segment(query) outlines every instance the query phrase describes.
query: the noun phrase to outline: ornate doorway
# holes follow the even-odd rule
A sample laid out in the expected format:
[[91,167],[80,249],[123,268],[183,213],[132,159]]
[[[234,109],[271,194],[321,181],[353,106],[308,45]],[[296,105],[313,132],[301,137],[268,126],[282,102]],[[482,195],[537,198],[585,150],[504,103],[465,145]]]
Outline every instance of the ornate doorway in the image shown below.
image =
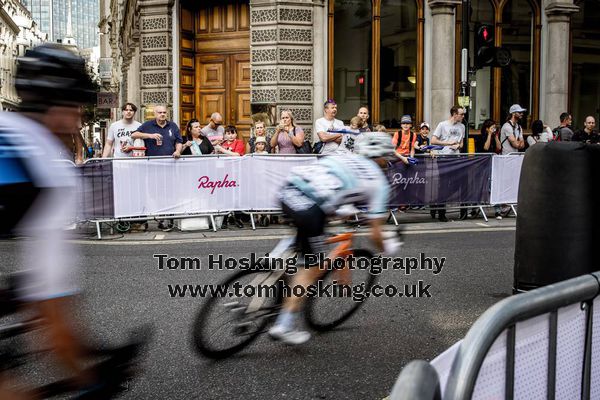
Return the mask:
[[235,125],[244,137],[248,138],[251,124],[250,95],[251,72],[250,67],[250,34],[249,5],[247,0],[234,2],[203,2],[199,5],[195,2],[181,2],[181,85],[180,89],[182,125],[192,118],[198,118],[203,126],[213,112],[222,113],[226,125]]

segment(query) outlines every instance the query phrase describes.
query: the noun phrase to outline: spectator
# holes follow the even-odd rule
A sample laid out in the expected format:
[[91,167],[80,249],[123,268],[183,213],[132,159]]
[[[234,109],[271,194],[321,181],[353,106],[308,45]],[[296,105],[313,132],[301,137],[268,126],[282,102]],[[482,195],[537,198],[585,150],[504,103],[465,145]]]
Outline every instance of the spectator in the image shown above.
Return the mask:
[[415,149],[416,136],[412,130],[412,120],[410,115],[404,115],[401,119],[401,131],[396,131],[392,139],[392,142],[396,149],[396,154],[406,157],[414,157]]
[[522,129],[519,123],[523,116],[523,114],[526,110],[516,103],[509,108],[510,117],[504,124],[501,129],[500,138],[501,146],[502,150],[501,154],[505,155],[511,153],[517,152],[525,148],[525,141],[524,141]]
[[[465,111],[464,109],[454,105],[450,110],[451,115],[448,120],[440,122],[436,128],[431,139],[431,144],[445,147],[438,152],[441,154],[459,154],[460,150],[463,146],[463,141],[465,133],[465,126],[461,123],[464,117]],[[442,222],[448,222],[445,205],[433,204],[430,207],[438,209],[438,219]],[[461,209],[461,218],[466,216],[466,210]],[[436,214],[436,210],[432,210],[431,215],[434,219]]]
[[487,118],[484,122],[481,128],[480,135],[475,137],[475,149],[476,153],[486,153],[501,154],[501,144],[499,136],[499,132],[496,123],[492,120]]
[[94,157],[99,158],[101,157],[102,153],[102,147],[100,142],[97,137],[94,142],[93,149],[94,147]]
[[163,105],[156,105],[154,111],[155,115],[155,119],[144,123],[131,135],[131,139],[143,139],[146,150],[146,156],[166,156],[171,155],[175,158],[180,158],[182,147],[182,139],[179,128],[174,122],[167,120],[167,108]]
[[553,134],[553,139],[561,141],[571,141],[573,136],[573,132],[570,126],[572,122],[572,117],[568,112],[563,112],[560,116],[560,125],[554,129]]
[[94,145],[93,141],[89,140],[87,145],[85,149],[86,151],[86,158],[89,159],[94,157]]
[[381,125],[377,125],[374,127],[374,131],[377,132],[387,132],[387,130],[385,126],[380,124]]
[[330,154],[335,153],[338,149],[342,139],[342,134],[338,133],[327,133],[331,130],[339,130],[344,129],[344,123],[334,117],[337,115],[337,103],[332,99],[328,99],[324,104],[324,117],[320,118],[315,121],[315,131],[319,140],[314,146],[320,146],[318,142],[322,143],[319,153],[322,154]]
[[215,152],[212,144],[209,139],[202,135],[200,123],[197,119],[191,119],[186,126],[186,137],[187,141],[182,146],[182,155],[205,155],[212,154]]
[[584,123],[584,129],[578,131],[573,135],[572,140],[586,143],[591,144],[596,144],[600,142],[600,137],[598,133],[595,129],[595,120],[593,116],[587,116]]
[[361,120],[360,128],[360,132],[368,132],[373,131],[373,127],[368,123],[369,115],[369,110],[367,106],[363,106],[361,107],[360,107],[357,113],[357,118],[358,116]]
[[[143,139],[146,150],[146,156],[172,156],[176,159],[181,156],[182,146],[182,139],[179,128],[174,122],[168,120],[167,109],[165,105],[156,105],[154,108],[155,119],[143,123],[138,128],[131,136],[132,139]],[[174,226],[173,219],[169,219],[166,224],[164,220],[158,220],[158,228],[167,232],[172,230]]]
[[416,154],[427,154],[431,151],[425,148],[430,145],[430,140],[428,136],[430,131],[430,125],[426,122],[422,122],[420,125],[420,129],[419,134],[417,137],[416,142],[414,146]]
[[221,144],[223,141],[224,137],[223,118],[219,112],[212,113],[208,123],[202,130],[202,134],[210,140],[212,145],[215,146]]
[[552,132],[549,127],[545,126],[541,120],[534,120],[531,126],[532,130],[532,134],[527,138],[527,142],[530,147],[539,142],[547,142],[551,140],[552,136]]
[[245,153],[245,148],[243,140],[239,139],[237,130],[235,126],[229,125],[224,130],[224,141],[219,145],[214,146],[215,152],[218,154],[223,154],[231,156],[243,156]]
[[[498,154],[501,152],[501,145],[499,137],[499,134],[496,123],[490,119],[486,119],[482,125],[480,133],[475,139],[475,148],[476,153],[487,154],[485,153]],[[495,216],[497,220],[502,220],[501,211],[501,207],[498,205],[494,205]],[[476,217],[479,213],[479,209],[474,209],[470,212],[472,217]]]
[[363,125],[363,119],[355,115],[350,121],[350,125],[343,128],[347,131],[353,133],[346,133],[342,134],[342,140],[338,149],[338,152],[347,153],[353,153],[355,144],[362,139],[363,135],[361,130]]
[[272,138],[268,137],[267,138],[265,124],[263,121],[258,121],[254,123],[254,128],[251,136],[246,146],[246,153],[255,153],[255,144],[256,140],[260,137],[264,137],[266,144],[266,150],[269,154],[271,152],[270,139]]
[[256,154],[269,154],[269,153],[266,149],[267,143],[266,138],[263,136],[257,136],[256,139],[253,153]]
[[296,154],[296,147],[302,146],[305,138],[304,132],[302,128],[295,125],[294,119],[291,110],[282,110],[281,112],[279,125],[277,127],[275,133],[271,139],[271,147],[273,150],[278,149],[278,153],[283,154]]
[[104,158],[114,157],[118,158],[131,156],[131,148],[133,145],[132,133],[136,131],[140,127],[141,123],[134,119],[137,108],[133,103],[125,103],[122,107],[122,119],[110,125],[102,156]]

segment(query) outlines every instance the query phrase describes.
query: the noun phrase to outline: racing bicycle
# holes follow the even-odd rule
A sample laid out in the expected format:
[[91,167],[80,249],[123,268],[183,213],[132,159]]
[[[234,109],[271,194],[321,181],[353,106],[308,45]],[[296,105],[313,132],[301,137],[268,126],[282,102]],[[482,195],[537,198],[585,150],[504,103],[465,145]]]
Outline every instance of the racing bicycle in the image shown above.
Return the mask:
[[[283,288],[291,282],[291,275],[283,268],[272,268],[265,266],[259,268],[240,270],[218,285],[228,292],[223,296],[209,297],[200,309],[193,323],[193,346],[198,353],[211,359],[222,359],[239,352],[251,344],[275,319],[279,313],[283,302]],[[326,243],[333,246],[326,259],[343,261],[339,263],[329,262],[315,286],[332,289],[333,294],[306,296],[303,308],[305,321],[308,327],[318,332],[325,332],[335,328],[349,319],[362,306],[377,278],[377,274],[372,273],[373,252],[353,246],[356,230],[363,221],[357,220],[349,224],[353,229],[332,236],[326,239]],[[289,237],[281,240],[269,254],[271,258],[278,257],[285,260],[296,253],[295,237]],[[351,268],[348,262],[350,255],[355,260],[363,260],[359,268]],[[231,291],[235,286],[245,289],[238,294]],[[400,242],[401,232],[397,231],[393,239]]]

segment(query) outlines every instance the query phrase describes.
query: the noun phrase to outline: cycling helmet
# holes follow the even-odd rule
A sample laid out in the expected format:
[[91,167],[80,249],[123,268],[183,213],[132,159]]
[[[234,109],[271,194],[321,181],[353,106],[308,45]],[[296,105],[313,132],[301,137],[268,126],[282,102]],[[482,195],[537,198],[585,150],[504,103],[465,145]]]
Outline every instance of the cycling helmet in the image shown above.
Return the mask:
[[24,56],[18,58],[15,85],[17,92],[22,100],[21,107],[25,110],[43,110],[51,106],[79,106],[95,102],[96,94],[93,84],[86,70],[85,60],[65,46],[54,43],[46,43],[28,50]]
[[363,134],[363,138],[355,145],[355,149],[356,153],[369,158],[385,157],[394,155],[394,147],[392,143],[392,138],[387,133],[381,132],[367,132]]

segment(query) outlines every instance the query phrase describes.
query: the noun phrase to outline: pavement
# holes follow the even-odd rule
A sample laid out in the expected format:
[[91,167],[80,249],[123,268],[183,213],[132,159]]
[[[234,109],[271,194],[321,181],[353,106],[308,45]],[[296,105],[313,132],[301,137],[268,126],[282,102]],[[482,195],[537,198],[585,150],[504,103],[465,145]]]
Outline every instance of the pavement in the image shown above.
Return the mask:
[[[228,229],[188,231],[181,231],[176,228],[168,232],[158,229],[156,221],[149,220],[149,229],[144,232],[135,231],[124,233],[117,233],[109,224],[103,223],[100,242],[139,243],[152,241],[157,242],[161,241],[168,242],[176,241],[181,242],[192,242],[200,240],[220,240],[220,238],[243,237],[272,237],[280,238],[294,233],[294,228],[288,223],[272,224],[267,227],[261,227],[256,224],[256,230],[252,229],[250,222],[244,222],[244,228],[238,228],[230,225]],[[437,219],[432,219],[428,211],[412,210],[406,212],[396,212],[397,224],[396,226],[391,218],[384,226],[383,230],[394,230],[401,228],[406,235],[430,232],[432,233],[441,231],[460,232],[478,231],[485,229],[492,231],[514,230],[516,225],[516,218],[512,216],[506,217],[502,220],[495,220],[493,213],[488,213],[488,219],[487,223],[481,216],[474,218],[469,216],[466,220],[458,220],[458,211],[449,211],[447,215],[450,220],[449,222],[441,222]],[[76,240],[98,240],[95,224],[84,224],[75,233]],[[329,226],[329,230],[334,233],[349,229],[347,225],[338,220]],[[365,234],[369,229],[365,226],[360,226],[356,230]]]

